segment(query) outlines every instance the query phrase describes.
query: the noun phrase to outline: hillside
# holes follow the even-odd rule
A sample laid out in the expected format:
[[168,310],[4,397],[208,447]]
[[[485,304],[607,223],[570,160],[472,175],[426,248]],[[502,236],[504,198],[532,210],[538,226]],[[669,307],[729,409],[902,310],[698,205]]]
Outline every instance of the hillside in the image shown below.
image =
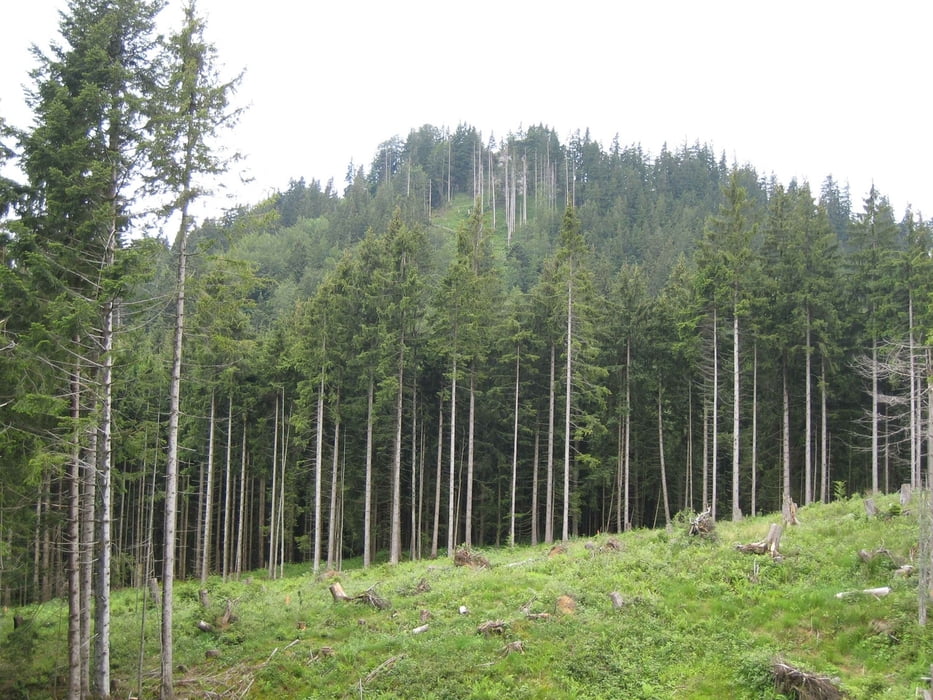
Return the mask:
[[[690,536],[685,516],[670,530],[640,530],[571,541],[562,553],[550,554],[547,546],[482,550],[490,568],[455,566],[447,559],[348,569],[313,578],[306,567],[287,567],[285,577],[273,581],[257,571],[238,582],[209,579],[207,609],[200,606],[197,582],[179,582],[176,592],[176,689],[182,697],[447,698],[774,698],[772,668],[776,660],[834,684],[852,698],[912,698],[933,657],[933,629],[917,626],[917,573],[904,577],[894,573],[899,563],[916,558],[919,498],[900,511],[897,496],[876,498],[879,516],[868,517],[861,497],[801,508],[799,525],[785,529],[778,559],[739,552],[734,545],[761,540],[780,515],[718,523],[713,537]],[[66,665],[67,605],[60,600],[5,612],[0,625],[0,693],[4,697],[62,697]],[[128,589],[114,593],[113,663],[119,698],[135,695],[139,680],[141,622],[146,630],[141,677],[143,698],[158,693],[158,609],[144,606],[144,592]],[[892,588],[888,596],[835,594],[883,586]],[[354,601],[336,602],[328,588],[338,583]],[[232,620],[220,625],[228,601],[232,601]],[[197,629],[201,620],[213,624],[214,632]],[[620,593],[622,607],[615,607],[609,593]],[[24,622],[14,631],[13,616],[21,616]]]

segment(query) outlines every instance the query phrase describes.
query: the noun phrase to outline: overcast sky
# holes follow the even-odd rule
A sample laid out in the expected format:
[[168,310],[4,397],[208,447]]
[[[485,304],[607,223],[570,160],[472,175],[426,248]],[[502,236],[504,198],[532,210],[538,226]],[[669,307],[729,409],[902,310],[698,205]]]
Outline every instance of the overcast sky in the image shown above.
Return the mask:
[[[254,182],[244,189],[233,174],[227,179],[238,203],[250,203],[287,185],[290,178],[334,180],[341,189],[349,161],[368,167],[379,143],[425,124],[454,129],[461,122],[476,127],[487,141],[538,123],[553,127],[564,143],[573,131],[589,128],[592,137],[607,147],[617,134],[621,145],[639,143],[650,153],[699,141],[786,184],[793,177],[810,182],[815,192],[828,174],[850,187],[856,209],[873,182],[891,201],[899,219],[908,203],[929,218],[933,215],[930,34],[933,29],[933,3],[897,0],[869,4],[823,0],[786,0],[780,3],[660,0],[610,3],[594,0],[552,3],[501,0],[360,2],[276,0],[198,0],[227,77],[246,70],[237,103],[249,108],[229,143],[247,156],[244,165]],[[0,112],[13,124],[24,127],[30,118],[22,105],[22,88],[34,63],[28,49],[31,43],[45,49],[57,36],[57,11],[66,7],[66,0],[28,0],[3,7],[4,40],[0,45]],[[163,17],[167,26],[180,20],[181,0],[170,0]]]

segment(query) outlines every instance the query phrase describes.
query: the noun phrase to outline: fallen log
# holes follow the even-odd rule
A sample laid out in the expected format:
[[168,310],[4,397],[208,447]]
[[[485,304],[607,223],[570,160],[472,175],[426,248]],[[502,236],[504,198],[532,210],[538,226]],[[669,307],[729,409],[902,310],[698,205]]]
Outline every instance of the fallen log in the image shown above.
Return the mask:
[[839,599],[849,597],[853,595],[870,595],[879,598],[888,595],[891,591],[890,587],[885,586],[876,588],[864,589],[860,591],[846,591],[835,594],[835,598]]

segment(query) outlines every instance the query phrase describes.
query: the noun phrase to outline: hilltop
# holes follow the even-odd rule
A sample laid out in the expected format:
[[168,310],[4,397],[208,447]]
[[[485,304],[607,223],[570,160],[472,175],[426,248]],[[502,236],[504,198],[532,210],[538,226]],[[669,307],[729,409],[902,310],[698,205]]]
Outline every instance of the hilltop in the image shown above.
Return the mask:
[[[359,568],[313,576],[306,566],[289,566],[278,580],[258,571],[237,582],[210,578],[203,602],[196,581],[176,585],[176,689],[182,697],[447,698],[776,698],[775,669],[799,671],[802,679],[826,684],[853,698],[902,698],[914,695],[933,658],[933,629],[917,625],[917,572],[903,576],[896,569],[917,559],[919,497],[902,509],[896,495],[874,499],[878,514],[869,517],[861,497],[800,508],[797,524],[784,528],[777,557],[742,553],[735,546],[761,541],[781,514],[718,523],[710,536],[689,535],[689,513],[668,530],[640,530],[573,540],[553,551],[547,546],[486,549],[469,553],[486,566],[456,566],[450,558]],[[64,600],[7,612],[1,622],[3,697],[61,697],[66,663]],[[144,698],[158,693],[158,608],[144,605],[145,592],[129,589],[114,593],[113,662],[119,697],[134,696],[141,679]],[[889,587],[888,595],[837,593]],[[332,585],[352,598],[341,602],[330,593]],[[141,624],[146,631],[140,668]],[[12,630],[14,613],[24,623]]]

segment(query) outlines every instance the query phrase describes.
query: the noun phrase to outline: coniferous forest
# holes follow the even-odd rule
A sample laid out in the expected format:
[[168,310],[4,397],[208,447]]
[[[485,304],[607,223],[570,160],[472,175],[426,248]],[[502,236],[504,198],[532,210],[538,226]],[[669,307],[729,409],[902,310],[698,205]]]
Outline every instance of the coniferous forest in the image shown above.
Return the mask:
[[[463,122],[453,129],[425,124],[385,140],[367,165],[350,167],[345,183],[294,180],[274,196],[205,221],[191,216],[206,180],[228,166],[211,144],[238,116],[232,102],[237,83],[219,78],[195,7],[175,34],[158,42],[153,26],[160,2],[72,0],[60,24],[61,39],[47,54],[38,52],[28,91],[35,123],[24,131],[5,123],[0,157],[23,172],[0,183],[0,602],[9,606],[66,595],[71,602],[72,684],[89,683],[81,636],[108,623],[102,590],[159,581],[171,606],[171,580],[265,569],[274,577],[284,563],[304,562],[312,572],[340,568],[346,558],[371,563],[452,555],[454,547],[550,542],[600,532],[663,527],[684,510],[727,519],[847,496],[923,486],[933,469],[933,413],[930,402],[933,267],[930,223],[912,211],[895,212],[880,191],[854,192],[829,175],[820,183],[776,181],[697,142],[644,151],[633,134],[602,145],[582,129],[564,137],[542,123],[495,138]],[[105,688],[105,643],[95,652],[96,682]]]

